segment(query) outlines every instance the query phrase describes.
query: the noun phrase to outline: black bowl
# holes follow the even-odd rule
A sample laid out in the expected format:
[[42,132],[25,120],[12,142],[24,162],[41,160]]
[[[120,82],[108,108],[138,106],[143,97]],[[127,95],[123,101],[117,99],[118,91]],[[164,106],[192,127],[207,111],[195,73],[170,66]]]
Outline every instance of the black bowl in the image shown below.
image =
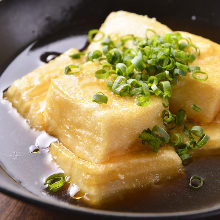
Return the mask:
[[[203,36],[220,43],[220,2],[216,0],[205,1],[193,0],[187,0],[183,1],[177,0],[153,0],[155,1],[139,0],[131,1],[125,0],[110,1],[96,0],[65,0],[61,1],[49,0],[22,0],[18,1],[14,0],[4,0],[0,2],[0,72],[1,74],[13,58],[29,44],[37,40],[43,44],[47,44],[47,38],[55,40],[62,37],[62,35],[83,34],[87,33],[91,28],[98,28],[110,12],[120,10],[125,10],[141,14],[146,14],[151,17],[155,17],[161,22],[166,24],[174,30],[182,30]],[[31,193],[10,177],[5,170],[6,164],[2,164],[2,168],[0,168],[0,191],[7,194],[30,203],[63,211],[76,215],[84,215],[96,218],[141,218],[165,218],[169,219],[174,218],[190,219],[197,218],[205,218],[220,215],[220,206],[187,212],[169,213],[138,213],[103,211],[71,205],[57,200],[48,200]],[[11,82],[19,76],[11,74],[8,80]],[[2,143],[0,147],[7,147],[7,138],[11,138],[6,135],[4,145]],[[5,122],[1,121],[2,132]],[[77,45],[79,50],[84,45]]]

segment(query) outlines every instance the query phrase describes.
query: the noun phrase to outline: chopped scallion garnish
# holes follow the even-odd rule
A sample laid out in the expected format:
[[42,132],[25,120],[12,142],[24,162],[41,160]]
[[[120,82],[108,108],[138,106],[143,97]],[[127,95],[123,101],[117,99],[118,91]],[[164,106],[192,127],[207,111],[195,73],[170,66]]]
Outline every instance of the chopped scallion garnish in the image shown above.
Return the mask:
[[51,175],[45,180],[45,185],[47,186],[48,190],[52,192],[56,192],[62,189],[63,185],[64,186],[66,182],[65,178],[64,173],[59,173]]
[[82,55],[83,56],[86,54],[83,52],[77,52],[79,53],[75,53],[69,56],[73,59],[80,59]]
[[190,187],[194,189],[198,189],[202,187],[204,182],[203,178],[199,176],[193,176],[190,178],[189,185]]
[[192,104],[191,107],[194,111],[199,112],[201,112],[201,108],[200,108],[194,104]]
[[66,66],[64,73],[67,75],[73,75],[80,72],[80,66],[72,64],[73,65],[70,65]]
[[204,72],[200,71],[194,71],[193,73],[192,71],[192,76],[195,80],[202,81],[206,81],[208,78],[208,74]]
[[204,132],[204,129],[200,126],[193,126],[191,129],[191,133],[198,137],[199,137],[203,136]]
[[103,69],[99,69],[101,70],[97,70],[95,73],[96,78],[100,79],[104,79],[108,78],[109,74],[109,72]]
[[98,103],[99,104],[103,104],[103,103],[107,104],[108,100],[108,97],[101,92],[96,93],[93,97],[92,100],[92,101]]
[[[97,29],[93,29],[89,31],[88,36],[89,42],[97,42],[103,40],[103,39],[105,36],[105,34],[104,33]],[[93,39],[94,35],[97,35],[95,34],[100,34],[100,37],[97,39]]]
[[207,134],[204,134],[199,140],[197,143],[197,146],[200,148],[204,146],[208,141],[210,138]]
[[181,134],[176,132],[172,132],[171,135],[171,139],[170,137],[171,143],[172,145],[177,146],[183,144],[183,138]]
[[98,59],[102,57],[102,54],[100,50],[94,50],[96,51],[89,52],[87,56],[87,61],[93,61],[94,59]]

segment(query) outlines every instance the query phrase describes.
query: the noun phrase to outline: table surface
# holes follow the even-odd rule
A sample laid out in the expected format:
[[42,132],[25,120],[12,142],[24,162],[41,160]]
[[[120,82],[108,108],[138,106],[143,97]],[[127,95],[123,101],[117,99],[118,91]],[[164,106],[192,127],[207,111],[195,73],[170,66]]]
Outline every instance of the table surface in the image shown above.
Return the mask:
[[54,211],[44,209],[34,206],[31,205],[7,196],[0,193],[0,220],[39,220],[59,220],[68,219],[81,220],[85,220],[88,218],[80,218],[67,215],[63,213],[58,213]]
[[[88,220],[88,218],[84,217],[71,216],[63,213],[61,213],[54,211],[45,209],[31,205],[15,199],[7,196],[0,193],[0,220],[52,220],[62,220],[66,219],[83,220]],[[213,218],[205,218],[205,220],[219,220],[220,218],[220,217],[217,217]]]

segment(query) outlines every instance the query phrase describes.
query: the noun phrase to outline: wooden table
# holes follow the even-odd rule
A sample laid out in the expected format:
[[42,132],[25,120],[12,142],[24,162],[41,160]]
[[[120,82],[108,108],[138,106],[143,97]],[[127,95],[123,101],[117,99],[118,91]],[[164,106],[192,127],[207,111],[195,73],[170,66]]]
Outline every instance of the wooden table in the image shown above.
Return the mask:
[[[88,220],[88,218],[81,218],[74,216],[70,216],[63,213],[58,213],[55,211],[48,210],[37,207],[23,202],[7,196],[0,193],[0,220],[64,220],[68,219],[81,220]],[[205,218],[205,220],[219,220],[220,218],[216,217],[217,218]]]
[[0,220],[61,220],[68,219],[81,220],[85,220],[88,218],[78,218],[53,211],[44,209],[25,203],[9,197],[0,193]]

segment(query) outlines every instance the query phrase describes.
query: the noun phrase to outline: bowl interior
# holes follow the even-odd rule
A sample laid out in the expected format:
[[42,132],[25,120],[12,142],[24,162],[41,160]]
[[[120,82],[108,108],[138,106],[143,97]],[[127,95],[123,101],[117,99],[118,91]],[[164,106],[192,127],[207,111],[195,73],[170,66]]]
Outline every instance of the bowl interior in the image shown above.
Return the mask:
[[[79,35],[84,36],[82,40],[75,43],[74,47],[81,49],[86,42],[85,34],[92,28],[98,28],[110,12],[120,10],[125,10],[141,14],[146,14],[151,17],[155,17],[160,21],[175,30],[182,30],[198,34],[220,43],[220,14],[218,9],[220,6],[220,1],[212,1],[211,5],[209,1],[202,1],[196,0],[192,2],[188,0],[183,2],[172,0],[166,0],[144,1],[140,0],[132,1],[126,1],[120,0],[116,1],[104,1],[98,0],[94,1],[86,0],[67,0],[63,1],[43,0],[36,1],[30,0],[25,0],[17,1],[4,1],[0,2],[0,65],[0,72],[1,74],[16,55],[32,42],[37,41],[31,49],[37,50],[50,42],[56,43],[60,39]],[[19,183],[14,181],[5,171],[5,165],[1,160],[2,166],[0,170],[0,190],[8,194],[33,203],[58,209],[69,211],[78,214],[85,214],[114,217],[118,217],[127,216],[132,218],[157,217],[175,217],[175,213],[162,213],[158,214],[152,213],[141,214],[123,213],[119,213],[104,211],[99,211],[87,208],[82,208],[68,205],[67,203],[55,200],[46,200],[37,196],[23,188]],[[219,213],[218,207],[213,207],[192,212],[178,213],[182,217],[187,216],[191,218],[203,213],[203,217]],[[3,89],[17,78],[27,72],[22,72],[22,66],[20,72],[16,75],[11,71],[7,70],[7,77],[0,81],[0,87]],[[24,71],[30,70],[36,67],[38,63],[29,64],[28,70],[25,66]],[[66,46],[62,47],[60,53],[72,46],[70,41]],[[11,143],[6,141],[4,146]],[[1,126],[5,125],[1,122]]]

